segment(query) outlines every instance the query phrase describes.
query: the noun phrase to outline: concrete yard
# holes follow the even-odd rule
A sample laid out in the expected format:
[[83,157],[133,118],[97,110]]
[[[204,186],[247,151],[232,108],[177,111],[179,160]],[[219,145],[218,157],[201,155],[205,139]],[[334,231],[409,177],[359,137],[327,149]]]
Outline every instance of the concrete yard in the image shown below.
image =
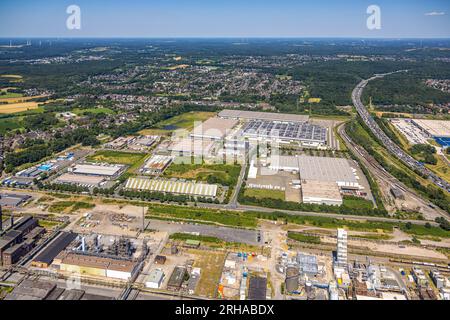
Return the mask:
[[238,242],[250,245],[259,245],[257,238],[257,231],[231,228],[205,225],[201,225],[174,223],[160,220],[146,219],[147,227],[148,229],[161,231],[171,233],[169,234],[178,233],[200,233],[200,235],[216,237],[229,242]]

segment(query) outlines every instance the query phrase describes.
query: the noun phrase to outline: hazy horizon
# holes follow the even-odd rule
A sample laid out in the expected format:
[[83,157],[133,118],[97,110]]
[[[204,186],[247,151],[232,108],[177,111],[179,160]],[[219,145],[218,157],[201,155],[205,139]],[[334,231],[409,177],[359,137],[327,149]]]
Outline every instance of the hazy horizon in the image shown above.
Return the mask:
[[[328,38],[389,39],[435,39],[450,38],[450,0],[400,0],[396,1],[380,0],[323,0],[314,2],[299,0],[285,0],[271,1],[267,0],[227,1],[192,0],[188,1],[176,0],[130,0],[126,1],[86,0],[43,0],[39,1],[25,0],[3,0],[0,4],[0,38],[7,38]],[[368,30],[367,25],[368,14],[366,9],[372,5],[378,5],[381,10],[381,29]],[[81,11],[81,29],[69,30],[65,24],[70,15],[66,11],[70,5],[77,5]]]

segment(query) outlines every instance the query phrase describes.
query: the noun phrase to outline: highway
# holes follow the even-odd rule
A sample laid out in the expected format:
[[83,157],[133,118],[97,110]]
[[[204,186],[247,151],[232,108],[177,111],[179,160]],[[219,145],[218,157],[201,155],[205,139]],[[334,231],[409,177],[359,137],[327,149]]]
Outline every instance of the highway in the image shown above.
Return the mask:
[[450,192],[450,184],[428,169],[420,162],[415,159],[405,152],[386,135],[378,125],[364,105],[361,100],[363,92],[368,83],[373,80],[383,78],[386,76],[402,72],[407,72],[407,70],[398,71],[384,74],[378,74],[369,79],[361,81],[355,88],[352,93],[352,101],[358,113],[364,122],[378,139],[382,142],[388,151],[395,156],[411,169],[417,172],[419,172],[430,180],[437,186],[445,191]]
[[[426,200],[422,198],[409,188],[393,176],[382,167],[366,150],[355,143],[350,138],[345,131],[343,124],[338,130],[339,134],[344,140],[346,145],[353,153],[374,175],[378,179],[385,181],[387,184],[397,188],[418,202],[422,204],[423,207],[427,208],[427,210],[432,210],[436,214],[443,217],[447,217],[447,214],[441,209],[434,206],[431,202]],[[430,206],[434,207],[433,210]]]

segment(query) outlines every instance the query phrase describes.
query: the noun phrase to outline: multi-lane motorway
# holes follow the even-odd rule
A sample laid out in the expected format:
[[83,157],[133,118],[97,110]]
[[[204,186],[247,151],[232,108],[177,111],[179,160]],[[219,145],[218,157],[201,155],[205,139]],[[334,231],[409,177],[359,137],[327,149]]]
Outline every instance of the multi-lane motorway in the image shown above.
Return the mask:
[[381,78],[396,73],[403,72],[407,72],[407,70],[398,71],[384,74],[378,74],[369,79],[361,81],[352,92],[352,97],[353,103],[358,113],[367,126],[368,126],[373,133],[384,145],[388,151],[394,155],[410,168],[426,176],[437,186],[445,191],[450,192],[450,184],[425,167],[422,163],[416,160],[405,152],[386,135],[378,125],[365,107],[361,100],[362,92],[370,81]]

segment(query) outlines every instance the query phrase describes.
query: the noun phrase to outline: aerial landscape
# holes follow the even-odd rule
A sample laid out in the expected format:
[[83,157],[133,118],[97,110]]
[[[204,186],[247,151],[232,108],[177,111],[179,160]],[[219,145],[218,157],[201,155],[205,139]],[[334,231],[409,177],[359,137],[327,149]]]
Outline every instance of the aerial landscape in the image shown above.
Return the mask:
[[[51,23],[43,30],[15,26],[13,0],[1,5],[12,12],[13,18],[0,17],[0,100],[0,306],[10,300],[170,300],[174,301],[401,300],[450,300],[450,44],[449,3],[441,1],[418,2],[420,21],[406,34],[389,30],[395,26],[387,22],[380,34],[370,34],[368,3],[360,5],[362,33],[322,34],[284,34],[282,25],[275,34],[257,33],[238,34],[240,19],[229,33],[223,34],[212,28],[203,34],[193,27],[181,32],[159,30],[125,34],[126,28],[96,33],[88,15],[101,15],[92,4],[60,5],[61,33],[50,33]],[[128,1],[139,17],[144,5],[137,1]],[[30,1],[21,1],[17,8],[33,10]],[[43,0],[41,11],[54,10],[51,3]],[[220,8],[226,15],[234,0]]]

